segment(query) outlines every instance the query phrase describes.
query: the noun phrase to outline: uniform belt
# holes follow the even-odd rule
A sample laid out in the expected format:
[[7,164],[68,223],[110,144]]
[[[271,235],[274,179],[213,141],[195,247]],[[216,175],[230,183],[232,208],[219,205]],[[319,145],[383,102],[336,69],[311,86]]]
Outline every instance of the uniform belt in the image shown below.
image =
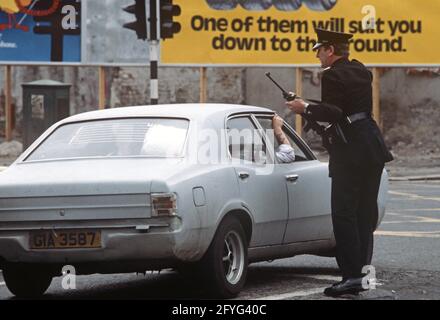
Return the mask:
[[351,124],[355,122],[369,118],[371,118],[371,113],[369,112],[359,112],[345,117],[346,120],[348,124]]

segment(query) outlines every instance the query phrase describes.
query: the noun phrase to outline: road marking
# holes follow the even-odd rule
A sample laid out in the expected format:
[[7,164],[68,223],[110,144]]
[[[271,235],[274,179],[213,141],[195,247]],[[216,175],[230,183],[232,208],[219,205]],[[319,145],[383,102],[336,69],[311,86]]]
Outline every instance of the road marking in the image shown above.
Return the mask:
[[336,282],[341,280],[341,277],[326,275],[298,275],[298,277],[305,278],[310,278],[320,280],[332,281],[336,281]]
[[254,299],[256,300],[282,300],[297,297],[301,297],[313,295],[318,293],[322,294],[324,290],[327,287],[323,287],[319,288],[315,288],[313,289],[300,291],[290,292],[282,294],[273,295],[259,298]]
[[395,224],[412,223],[424,223],[424,221],[416,220],[404,220],[398,221],[399,220],[395,221],[383,221],[382,220],[381,225],[384,224]]
[[440,201],[440,197],[431,197],[421,196],[416,194],[400,192],[393,191],[389,191],[389,194],[408,197],[412,200],[425,200]]
[[415,186],[422,187],[426,187],[439,188],[440,186],[440,184],[436,183],[432,183],[434,182],[432,180],[431,183],[427,184],[414,184],[412,183],[408,184],[412,187]]
[[420,211],[440,211],[440,208],[422,208],[418,209],[399,209],[402,211],[417,211],[415,212]]
[[416,221],[407,221],[405,222],[410,222],[429,223],[439,223],[440,221],[440,219],[436,218],[422,216],[414,215],[408,215],[390,212],[388,212],[387,215],[391,215],[396,216],[410,218],[414,219],[414,218],[418,220]]
[[6,285],[5,282],[0,282],[0,286],[2,286]]
[[408,237],[421,238],[440,238],[440,231],[428,232],[420,232],[400,231],[383,231],[379,230],[374,233],[375,235],[384,236]]

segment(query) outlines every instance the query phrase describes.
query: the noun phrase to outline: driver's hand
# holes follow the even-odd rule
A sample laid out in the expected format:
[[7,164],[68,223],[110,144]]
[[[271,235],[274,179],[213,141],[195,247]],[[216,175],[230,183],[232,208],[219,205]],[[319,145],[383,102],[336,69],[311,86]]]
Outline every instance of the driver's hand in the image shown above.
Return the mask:
[[284,123],[283,119],[280,116],[276,115],[275,115],[272,120],[272,126],[274,130],[280,128],[282,128]]

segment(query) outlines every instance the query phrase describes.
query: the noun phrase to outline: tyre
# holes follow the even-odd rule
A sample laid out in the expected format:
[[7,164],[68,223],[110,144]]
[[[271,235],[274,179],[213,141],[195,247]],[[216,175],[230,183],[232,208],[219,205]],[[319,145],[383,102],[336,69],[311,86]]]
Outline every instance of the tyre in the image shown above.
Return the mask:
[[221,223],[207,252],[202,260],[202,264],[203,276],[206,281],[207,287],[213,296],[217,298],[231,298],[236,296],[244,286],[246,279],[248,264],[248,256],[247,252],[248,246],[244,230],[238,219],[230,215]]
[[273,4],[278,10],[283,11],[294,11],[298,10],[301,6],[302,4],[302,0],[274,0],[273,3]]
[[249,11],[261,11],[269,9],[272,5],[272,0],[238,0],[238,1],[243,8]]
[[10,264],[3,271],[3,275],[6,285],[10,292],[19,298],[36,298],[42,296],[51,284],[52,278],[52,273],[40,267],[36,267],[28,265],[27,266],[21,265],[16,265]]
[[206,0],[207,3],[211,9],[218,10],[231,10],[235,9],[238,3],[237,0]]
[[316,11],[327,11],[331,9],[336,5],[337,1],[338,0],[303,0],[303,3],[310,9]]

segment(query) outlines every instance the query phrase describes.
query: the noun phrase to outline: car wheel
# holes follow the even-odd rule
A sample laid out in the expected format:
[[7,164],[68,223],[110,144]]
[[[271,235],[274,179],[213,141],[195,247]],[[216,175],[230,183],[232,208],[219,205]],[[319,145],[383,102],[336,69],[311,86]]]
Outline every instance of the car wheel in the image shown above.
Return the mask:
[[294,11],[298,10],[301,6],[302,4],[302,0],[274,0],[273,4],[278,10],[283,11]]
[[3,276],[7,287],[16,297],[23,298],[35,298],[43,295],[50,285],[52,280],[53,274],[39,267],[16,265],[8,265],[3,271]]
[[336,5],[337,1],[338,0],[303,0],[304,4],[310,9],[316,11],[327,11],[331,9]]
[[220,298],[230,298],[234,297],[240,292],[244,285],[246,279],[248,264],[248,259],[247,250],[248,246],[244,230],[237,218],[230,216],[225,219],[220,225],[208,250],[202,261],[202,267],[204,272],[204,276],[207,281],[208,288],[215,297]]
[[238,1],[243,8],[249,11],[260,11],[269,9],[272,5],[272,0],[238,0]]

